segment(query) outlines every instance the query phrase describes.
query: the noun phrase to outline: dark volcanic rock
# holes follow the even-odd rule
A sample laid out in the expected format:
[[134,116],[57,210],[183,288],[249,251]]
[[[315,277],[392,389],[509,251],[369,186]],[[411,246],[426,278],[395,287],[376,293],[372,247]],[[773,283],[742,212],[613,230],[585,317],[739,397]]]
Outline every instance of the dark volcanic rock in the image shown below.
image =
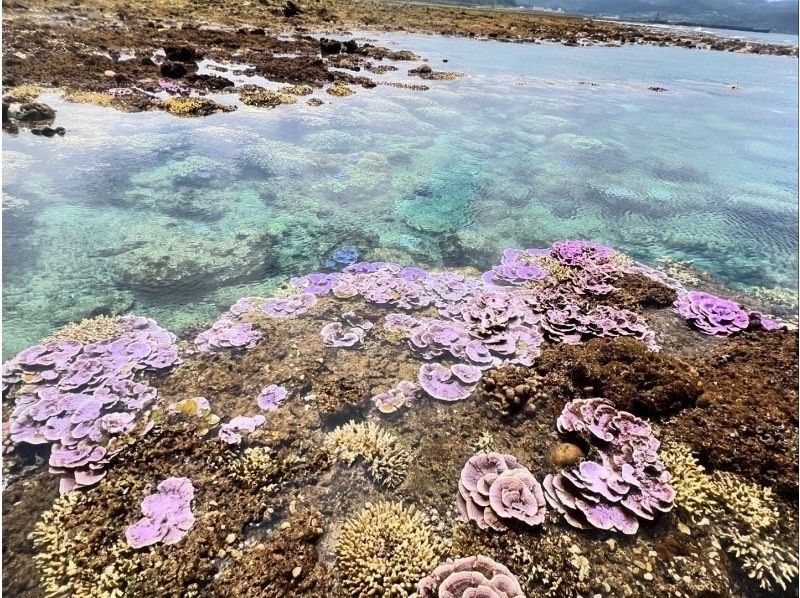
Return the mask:
[[164,49],[167,60],[173,62],[192,63],[203,57],[195,48],[188,46],[165,46]]
[[11,110],[10,116],[21,122],[26,122],[49,121],[54,119],[56,114],[54,110],[46,104],[37,102],[22,103],[16,110]]
[[283,11],[284,17],[290,18],[302,12],[299,6],[292,1],[293,0],[288,0],[285,5]]
[[320,45],[320,51],[323,56],[328,55],[339,54],[342,50],[342,42],[325,38],[321,38],[319,43]]
[[186,67],[183,63],[166,61],[159,66],[159,71],[162,76],[176,79],[184,77],[188,72]]

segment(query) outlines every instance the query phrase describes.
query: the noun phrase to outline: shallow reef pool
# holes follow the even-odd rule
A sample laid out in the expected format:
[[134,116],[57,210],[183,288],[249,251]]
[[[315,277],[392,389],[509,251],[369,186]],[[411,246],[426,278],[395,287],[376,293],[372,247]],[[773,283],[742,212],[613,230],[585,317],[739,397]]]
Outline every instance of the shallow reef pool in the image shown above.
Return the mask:
[[[53,95],[41,98],[57,110],[59,124],[68,130],[63,138],[3,135],[4,360],[69,322],[100,314],[134,313],[152,317],[174,333],[211,320],[240,297],[273,294],[293,276],[331,266],[338,271],[348,259],[389,261],[432,269],[450,267],[490,268],[505,247],[541,247],[564,238],[588,238],[613,246],[648,264],[665,257],[692,262],[732,287],[793,290],[797,283],[797,60],[789,58],[653,47],[591,48],[515,44],[400,34],[381,36],[379,42],[410,49],[429,59],[434,70],[461,71],[467,76],[454,81],[420,81],[431,88],[420,92],[382,85],[314,108],[301,103],[269,110],[247,108],[197,119],[181,119],[161,113],[127,114],[100,107],[65,103]],[[395,63],[403,71],[418,65]]]

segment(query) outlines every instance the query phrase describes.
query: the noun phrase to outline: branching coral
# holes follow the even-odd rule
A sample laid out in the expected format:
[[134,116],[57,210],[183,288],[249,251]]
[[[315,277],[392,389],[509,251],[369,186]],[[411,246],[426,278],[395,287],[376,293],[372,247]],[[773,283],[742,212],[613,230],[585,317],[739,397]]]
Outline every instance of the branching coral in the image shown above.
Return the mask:
[[102,315],[91,318],[85,319],[79,322],[69,323],[53,333],[45,341],[73,339],[85,343],[91,343],[110,338],[119,334],[118,318]]
[[86,494],[78,492],[71,492],[57,499],[50,510],[43,513],[32,533],[33,545],[37,550],[37,554],[33,557],[41,576],[41,586],[46,598],[66,598],[77,596],[92,598],[122,598],[127,577],[135,571],[135,564],[131,557],[132,549],[122,540],[116,541],[108,550],[110,559],[109,564],[100,571],[81,566],[76,554],[84,548],[85,540],[81,534],[68,530],[67,523],[73,519],[75,510],[86,500]]
[[516,577],[503,565],[485,556],[479,555],[442,563],[429,575],[419,581],[416,592],[410,598],[434,598],[438,597],[457,598],[524,598],[524,594]]
[[785,591],[798,577],[797,549],[790,539],[780,534],[776,528],[782,518],[792,516],[787,512],[783,512],[770,489],[748,482],[729,472],[715,472],[711,475],[698,463],[688,446],[676,443],[662,449],[661,456],[672,472],[672,483],[676,490],[676,504],[693,522],[705,518],[713,523],[725,548],[736,557],[744,572],[764,590],[776,591],[778,587]]
[[438,564],[444,553],[444,544],[435,534],[425,516],[412,506],[407,507],[398,502],[382,502],[374,505],[368,504],[364,510],[344,523],[340,539],[336,548],[337,562],[342,584],[348,595],[356,597],[380,596],[386,598],[406,598],[414,589],[415,584]]
[[398,487],[405,478],[411,456],[401,444],[397,437],[381,428],[378,424],[371,422],[356,423],[351,421],[328,434],[325,441],[326,447],[341,461],[351,465],[360,458],[364,461],[370,474],[374,479],[388,488]]
[[274,452],[268,447],[260,446],[245,449],[241,457],[237,458],[234,462],[232,467],[235,475],[242,481],[248,483],[255,483],[262,487],[272,482],[279,472],[279,463],[275,458]]

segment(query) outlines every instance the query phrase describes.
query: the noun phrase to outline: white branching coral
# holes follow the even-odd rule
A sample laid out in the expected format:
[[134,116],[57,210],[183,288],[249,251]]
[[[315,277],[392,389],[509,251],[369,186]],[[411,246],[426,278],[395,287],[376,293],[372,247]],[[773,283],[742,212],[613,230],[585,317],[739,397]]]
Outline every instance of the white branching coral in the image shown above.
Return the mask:
[[376,504],[367,504],[366,508],[343,524],[340,540],[336,548],[337,562],[342,584],[348,595],[358,597],[379,596],[385,598],[406,598],[415,588],[415,584],[426,575],[440,562],[445,550],[445,544],[435,534],[426,517],[413,506],[405,506],[399,502],[383,502]]
[[123,596],[127,578],[134,573],[135,565],[131,557],[132,551],[123,540],[117,540],[107,549],[106,560],[108,565],[102,568],[84,567],[80,563],[86,558],[87,542],[80,530],[66,524],[74,519],[75,511],[86,499],[86,494],[79,492],[71,492],[56,499],[51,510],[45,512],[36,524],[32,535],[34,548],[38,549],[34,559],[41,576],[41,586],[46,598],[65,598],[76,596],[91,598],[119,598]]
[[405,478],[410,459],[409,453],[405,450],[397,437],[373,422],[356,423],[352,421],[335,429],[326,437],[325,446],[340,461],[352,466],[360,457],[364,462],[370,474],[374,479],[388,488],[394,488],[400,485]]
[[798,561],[796,548],[779,535],[777,526],[781,519],[790,515],[783,512],[770,489],[748,482],[729,472],[715,472],[709,475],[694,457],[689,447],[682,444],[670,444],[662,447],[661,456],[672,475],[672,483],[677,493],[676,504],[679,510],[687,514],[690,520],[695,522],[705,518],[715,523],[718,536],[728,552],[735,556],[743,571],[764,590],[774,591],[778,588],[785,590],[798,578]]

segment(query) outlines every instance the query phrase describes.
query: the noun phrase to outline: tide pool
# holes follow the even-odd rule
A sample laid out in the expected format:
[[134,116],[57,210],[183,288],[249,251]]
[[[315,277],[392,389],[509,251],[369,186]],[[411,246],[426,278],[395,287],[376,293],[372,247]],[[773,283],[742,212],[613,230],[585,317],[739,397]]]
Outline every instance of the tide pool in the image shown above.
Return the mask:
[[[315,109],[302,103],[270,110],[248,108],[198,119],[181,119],[162,113],[127,114],[101,107],[63,103],[55,95],[41,98],[58,111],[57,124],[68,129],[65,138],[3,135],[3,288],[4,359],[67,323],[98,314],[135,313],[154,317],[174,333],[212,319],[240,296],[272,294],[292,276],[322,268],[335,250],[352,246],[363,260],[389,260],[427,268],[468,266],[483,270],[497,261],[503,248],[545,246],[561,238],[585,238],[608,244],[652,265],[661,257],[691,261],[731,286],[794,289],[797,284],[797,59],[656,47],[590,48],[502,43],[397,33],[378,37],[380,43],[410,49],[428,58],[433,69],[465,72],[457,81],[425,81],[428,92],[382,86],[342,99],[321,95],[328,103]],[[403,71],[419,64],[397,62]]]

